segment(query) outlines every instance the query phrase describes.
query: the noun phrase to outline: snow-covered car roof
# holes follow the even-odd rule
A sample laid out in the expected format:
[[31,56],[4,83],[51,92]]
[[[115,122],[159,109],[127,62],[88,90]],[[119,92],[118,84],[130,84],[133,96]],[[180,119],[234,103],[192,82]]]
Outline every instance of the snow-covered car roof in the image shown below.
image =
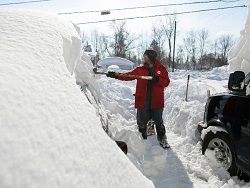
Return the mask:
[[128,65],[133,66],[134,64],[134,63],[126,59],[118,57],[109,57],[98,61],[98,63],[96,63],[100,66],[105,65]]

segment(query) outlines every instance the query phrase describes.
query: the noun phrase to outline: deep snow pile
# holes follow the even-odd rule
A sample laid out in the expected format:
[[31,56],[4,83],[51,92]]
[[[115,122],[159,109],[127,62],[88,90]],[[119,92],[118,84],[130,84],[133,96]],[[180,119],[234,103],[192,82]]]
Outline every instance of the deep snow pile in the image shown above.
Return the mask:
[[1,100],[0,105],[0,188],[33,187],[52,188],[61,187],[131,187],[138,188],[153,187],[153,184],[140,173],[102,129],[100,120],[94,108],[80,90],[73,75],[71,74],[79,61],[80,55],[80,40],[78,32],[71,23],[58,16],[41,13],[18,11],[0,11],[0,96]]
[[245,26],[245,27],[240,33],[241,35],[239,40],[235,46],[230,50],[229,54],[230,72],[233,72],[237,70],[240,70],[246,73],[247,75],[250,71],[250,6],[247,8],[249,9],[248,14],[247,20]]
[[[216,68],[209,72],[188,71],[177,71],[174,73],[170,73],[171,84],[165,91],[165,99],[164,120],[171,149],[166,151],[160,147],[155,136],[150,137],[145,142],[141,137],[137,129],[136,120],[136,113],[133,102],[136,82],[124,82],[117,80],[99,76],[98,81],[100,84],[101,95],[101,100],[104,104],[108,112],[111,125],[110,129],[115,138],[128,142],[129,151],[128,155],[130,159],[148,178],[152,180],[157,188],[174,187],[198,187],[196,188],[205,187],[222,188],[239,187],[250,187],[250,185],[239,180],[235,177],[231,178],[227,172],[223,169],[209,165],[206,157],[201,154],[201,146],[199,140],[195,135],[195,130],[199,121],[203,121],[203,115],[207,98],[207,90],[210,89],[212,94],[226,91],[227,80],[229,75],[228,66]],[[191,75],[188,102],[185,102],[185,91],[188,73]]]

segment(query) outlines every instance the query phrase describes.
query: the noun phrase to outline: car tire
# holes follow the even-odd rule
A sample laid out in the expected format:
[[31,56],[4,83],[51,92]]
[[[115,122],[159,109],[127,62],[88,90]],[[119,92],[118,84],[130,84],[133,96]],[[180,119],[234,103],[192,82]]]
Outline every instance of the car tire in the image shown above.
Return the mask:
[[[224,150],[223,154],[227,155],[227,157],[225,156],[224,158],[230,158],[231,156],[230,162],[227,163],[227,168],[225,168],[230,174],[232,176],[238,175],[237,174],[236,157],[232,142],[231,141],[227,133],[223,132],[220,132],[214,133],[211,131],[205,135],[202,145],[202,154],[204,155],[207,149],[209,148],[212,150],[216,148],[216,150],[221,150],[218,152],[223,153],[220,151]],[[226,152],[224,151],[225,149],[226,151]]]

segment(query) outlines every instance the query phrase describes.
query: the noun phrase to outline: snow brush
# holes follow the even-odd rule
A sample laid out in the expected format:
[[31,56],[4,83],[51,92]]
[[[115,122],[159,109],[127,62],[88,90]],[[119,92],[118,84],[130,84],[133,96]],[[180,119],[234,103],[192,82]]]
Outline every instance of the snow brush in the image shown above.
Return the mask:
[[[124,73],[116,73],[117,76],[122,77],[133,78],[138,79],[151,80],[154,78],[151,76],[146,76],[132,75]],[[95,69],[94,67],[93,71],[95,74],[106,75],[109,73],[102,72],[98,72],[96,67]]]

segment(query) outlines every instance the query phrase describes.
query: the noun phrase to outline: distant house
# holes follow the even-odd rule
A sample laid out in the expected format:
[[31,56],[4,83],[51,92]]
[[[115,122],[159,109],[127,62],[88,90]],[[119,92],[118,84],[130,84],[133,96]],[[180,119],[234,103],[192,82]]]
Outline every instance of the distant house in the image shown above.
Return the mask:
[[132,70],[134,67],[134,63],[126,59],[118,57],[109,57],[98,61],[97,64],[99,68],[104,69],[109,69],[107,68],[113,65],[115,65],[119,67],[119,69],[124,70]]

